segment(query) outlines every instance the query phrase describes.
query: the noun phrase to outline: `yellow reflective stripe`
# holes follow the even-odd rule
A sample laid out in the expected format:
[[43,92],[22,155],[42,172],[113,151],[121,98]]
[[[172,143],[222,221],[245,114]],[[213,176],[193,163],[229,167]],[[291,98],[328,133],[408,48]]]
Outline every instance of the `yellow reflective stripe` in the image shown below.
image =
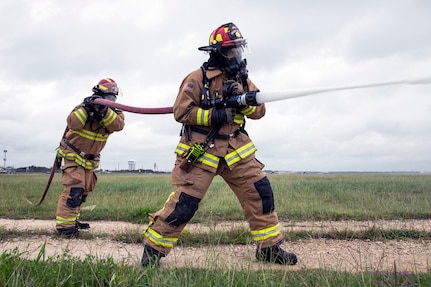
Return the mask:
[[70,218],[66,218],[58,216],[56,216],[56,224],[59,225],[71,225],[75,226],[78,218],[78,216]]
[[255,112],[256,108],[256,106],[249,106],[251,105],[248,106],[244,109],[240,111],[243,115],[250,115]]
[[225,158],[227,165],[230,166],[244,158],[250,155],[257,150],[253,142],[249,142],[249,143],[226,155]]
[[100,123],[104,126],[108,126],[114,122],[117,117],[117,113],[116,113],[112,110],[110,108],[108,117],[104,118]]
[[[197,161],[214,168],[217,168],[219,163],[219,157],[213,155],[206,152],[200,157],[199,157]],[[183,155],[184,153],[192,147],[188,145],[180,142],[179,142],[175,150],[175,154],[176,153],[179,155]]]
[[277,225],[269,227],[264,229],[258,230],[253,230],[251,231],[252,239],[255,241],[260,241],[265,240],[269,238],[274,237],[280,234],[280,226],[278,223]]
[[208,126],[209,126],[209,110],[201,109],[203,108],[198,108],[197,115],[196,114],[197,118],[196,119],[197,125]]
[[79,131],[75,131],[75,133],[82,137],[90,140],[99,141],[104,142],[102,141],[107,141],[109,134],[99,134],[88,130],[83,129]]
[[219,163],[219,159],[218,157],[208,153],[204,153],[201,157],[199,157],[197,161],[214,168],[217,168]]
[[187,151],[190,147],[189,145],[179,142],[175,150],[175,154],[176,153],[180,155],[183,155],[185,151]]
[[84,112],[84,108],[80,107],[82,108],[80,108],[75,111],[74,112],[75,115],[81,123],[83,125],[85,125],[85,123],[87,119],[87,115],[85,111]]
[[242,114],[237,113],[234,118],[234,123],[239,124],[244,124],[245,120],[244,122],[244,115]]
[[149,227],[148,227],[146,231],[144,232],[144,236],[145,236],[151,241],[155,244],[161,246],[171,248],[173,248],[176,243],[178,240],[178,238],[170,237],[164,237],[160,234],[156,232],[156,231]]
[[57,152],[59,156],[68,160],[76,162],[79,165],[85,168],[86,169],[93,170],[97,168],[98,168],[99,164],[97,163],[98,162],[94,163],[83,158],[79,155],[75,153],[65,153],[59,148],[58,147]]
[[[226,163],[230,166],[233,164],[250,155],[257,150],[253,142],[250,142],[236,150],[233,151],[225,156]],[[198,162],[202,162],[204,164],[217,169],[219,162],[219,157],[213,155],[205,152],[199,159],[198,157]],[[189,145],[179,142],[175,150],[178,155],[183,155],[187,150],[191,148]]]

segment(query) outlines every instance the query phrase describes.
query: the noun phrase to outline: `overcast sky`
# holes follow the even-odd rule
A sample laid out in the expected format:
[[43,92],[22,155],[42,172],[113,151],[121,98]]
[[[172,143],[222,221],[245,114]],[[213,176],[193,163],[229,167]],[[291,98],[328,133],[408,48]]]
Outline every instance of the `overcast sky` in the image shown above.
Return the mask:
[[[63,0],[59,1],[19,0],[1,0],[0,5],[0,150],[7,150],[6,166],[23,167],[32,165],[50,167],[66,124],[66,117],[74,106],[91,94],[91,89],[101,78],[110,77],[118,82],[124,94],[117,102],[138,107],[161,107],[173,105],[181,80],[209,57],[196,48],[207,44],[210,33],[226,21],[235,23],[249,43],[250,53],[246,55],[250,79],[264,92],[343,86],[397,80],[431,77],[431,0],[348,1],[264,1],[258,0],[236,1],[227,0],[211,1],[145,1],[135,0],[105,1]],[[267,116],[257,121],[247,120],[246,128],[258,149],[256,157],[266,165],[265,169],[291,171],[431,171],[431,85],[399,85],[335,92],[267,103]],[[123,131],[112,135],[102,153],[101,168],[111,170],[128,169],[128,160],[136,160],[136,168],[153,169],[156,164],[159,171],[171,171],[175,159],[174,150],[179,139],[180,124],[171,115],[144,115],[125,113],[126,125]]]

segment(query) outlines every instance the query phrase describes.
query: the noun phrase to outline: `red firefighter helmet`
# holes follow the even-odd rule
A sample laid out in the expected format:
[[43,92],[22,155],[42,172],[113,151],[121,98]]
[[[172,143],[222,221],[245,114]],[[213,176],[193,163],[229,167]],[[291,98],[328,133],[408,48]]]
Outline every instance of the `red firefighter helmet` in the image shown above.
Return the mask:
[[113,79],[109,78],[105,78],[101,80],[100,80],[98,84],[93,87],[92,91],[96,94],[101,96],[110,95],[114,95],[115,97],[119,95],[119,88],[117,84]]
[[219,52],[220,54],[222,48],[230,48],[239,47],[243,48],[247,45],[247,41],[243,37],[241,33],[236,25],[232,23],[227,23],[222,25],[216,29],[212,32],[209,38],[209,45],[197,48],[202,51],[213,52]]

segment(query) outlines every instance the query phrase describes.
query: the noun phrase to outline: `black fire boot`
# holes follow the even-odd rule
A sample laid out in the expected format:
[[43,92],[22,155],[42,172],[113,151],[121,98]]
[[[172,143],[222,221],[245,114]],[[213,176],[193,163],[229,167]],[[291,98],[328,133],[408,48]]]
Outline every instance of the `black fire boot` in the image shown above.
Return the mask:
[[165,254],[162,253],[147,245],[144,245],[144,249],[141,261],[142,266],[147,267],[145,266],[154,265],[159,265],[160,258],[165,257]]
[[283,242],[281,241],[276,244],[272,246],[256,250],[256,259],[259,261],[274,263],[285,265],[295,265],[297,262],[297,256],[293,253],[291,253],[287,252],[280,247],[280,244]]
[[79,235],[79,231],[77,227],[70,227],[66,228],[58,228],[57,230],[60,235],[63,235],[67,237],[68,238],[74,238],[78,236]]
[[89,223],[79,222],[81,221],[76,221],[76,228],[79,229],[89,229],[90,227]]

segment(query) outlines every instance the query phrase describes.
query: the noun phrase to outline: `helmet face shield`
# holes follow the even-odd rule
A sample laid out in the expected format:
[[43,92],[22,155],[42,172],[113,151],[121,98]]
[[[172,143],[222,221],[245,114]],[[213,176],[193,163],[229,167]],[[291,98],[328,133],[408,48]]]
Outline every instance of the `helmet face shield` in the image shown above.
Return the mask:
[[241,46],[237,47],[222,47],[220,50],[220,54],[225,58],[227,62],[239,64],[244,58],[243,57],[245,53],[245,49],[244,46]]

